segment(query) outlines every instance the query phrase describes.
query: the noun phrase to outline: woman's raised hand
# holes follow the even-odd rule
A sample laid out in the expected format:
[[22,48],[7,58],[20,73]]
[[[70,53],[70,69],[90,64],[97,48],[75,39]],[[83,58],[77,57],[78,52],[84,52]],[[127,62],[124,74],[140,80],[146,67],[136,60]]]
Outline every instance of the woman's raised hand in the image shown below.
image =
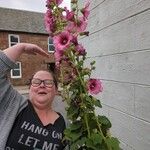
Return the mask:
[[33,55],[39,54],[46,57],[50,57],[49,56],[43,49],[38,46],[34,44],[26,43],[19,43],[15,45],[6,49],[3,51],[7,56],[8,57],[13,61],[15,61],[19,58],[21,54],[25,53]]

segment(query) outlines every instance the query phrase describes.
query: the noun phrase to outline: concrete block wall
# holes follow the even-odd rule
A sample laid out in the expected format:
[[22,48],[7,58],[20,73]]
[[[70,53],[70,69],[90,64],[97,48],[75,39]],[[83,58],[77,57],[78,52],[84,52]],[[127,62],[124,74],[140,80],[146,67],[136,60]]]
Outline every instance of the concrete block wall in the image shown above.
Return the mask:
[[92,60],[96,60],[96,69],[92,76],[101,79],[103,83],[104,89],[103,93],[98,95],[97,97],[100,98],[104,109],[97,109],[97,113],[104,114],[109,117],[112,123],[111,131],[114,136],[118,137],[121,143],[121,148],[124,150],[150,150],[150,78],[150,0],[92,0],[90,8],[91,10],[89,18],[88,29],[87,29],[90,33],[89,37],[81,38],[81,42],[86,49],[89,57],[87,64]]

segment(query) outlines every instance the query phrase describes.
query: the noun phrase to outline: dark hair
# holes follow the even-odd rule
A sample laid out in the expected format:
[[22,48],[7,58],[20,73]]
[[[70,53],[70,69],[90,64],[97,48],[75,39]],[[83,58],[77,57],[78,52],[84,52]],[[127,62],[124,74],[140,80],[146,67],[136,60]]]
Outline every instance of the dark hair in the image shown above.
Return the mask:
[[58,82],[56,77],[53,71],[46,71],[48,72],[52,75],[54,82],[54,83],[57,89],[58,87]]
[[33,74],[32,75],[30,79],[29,80],[29,84],[31,87],[31,81],[36,73],[40,71],[45,71],[51,74],[53,78],[54,82],[56,88],[58,88],[58,82],[56,77],[53,71],[49,70],[40,70],[38,71],[37,71]]

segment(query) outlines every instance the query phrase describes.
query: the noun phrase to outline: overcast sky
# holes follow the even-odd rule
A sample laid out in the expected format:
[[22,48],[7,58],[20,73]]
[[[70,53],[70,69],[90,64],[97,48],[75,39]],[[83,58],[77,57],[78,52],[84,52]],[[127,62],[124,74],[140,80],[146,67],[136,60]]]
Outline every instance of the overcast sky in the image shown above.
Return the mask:
[[[0,0],[0,7],[13,8],[17,9],[26,10],[40,12],[45,12],[46,10],[46,5],[45,7],[46,1],[47,0]],[[62,6],[68,6],[66,7],[70,8],[70,0],[63,0],[63,2]]]

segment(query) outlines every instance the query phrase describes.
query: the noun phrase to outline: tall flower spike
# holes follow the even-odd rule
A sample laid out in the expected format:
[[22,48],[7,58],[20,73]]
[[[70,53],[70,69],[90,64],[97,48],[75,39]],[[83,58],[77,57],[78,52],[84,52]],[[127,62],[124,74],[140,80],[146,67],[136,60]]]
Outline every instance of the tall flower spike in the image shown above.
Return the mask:
[[55,49],[54,58],[55,56],[55,62],[57,69],[60,74],[60,78],[61,94],[62,98],[67,104],[66,110],[67,112],[67,118],[69,122],[69,127],[65,130],[64,135],[64,139],[68,140],[70,146],[70,150],[82,150],[80,149],[89,150],[98,150],[102,149],[107,150],[120,150],[119,146],[119,142],[117,138],[111,137],[108,131],[111,126],[109,119],[105,116],[97,115],[95,111],[95,107],[102,108],[100,100],[93,97],[95,95],[103,91],[102,83],[99,79],[91,78],[92,72],[95,68],[95,62],[91,62],[89,67],[84,63],[89,61],[87,61],[87,53],[83,45],[78,41],[79,37],[84,36],[88,36],[90,32],[86,31],[88,17],[90,13],[89,8],[90,3],[86,2],[85,7],[81,9],[78,4],[78,0],[71,0],[73,8],[71,11],[66,8],[60,8],[59,4],[60,5],[63,0],[47,0],[47,8],[48,10],[45,16],[45,22],[48,33],[52,36]]

